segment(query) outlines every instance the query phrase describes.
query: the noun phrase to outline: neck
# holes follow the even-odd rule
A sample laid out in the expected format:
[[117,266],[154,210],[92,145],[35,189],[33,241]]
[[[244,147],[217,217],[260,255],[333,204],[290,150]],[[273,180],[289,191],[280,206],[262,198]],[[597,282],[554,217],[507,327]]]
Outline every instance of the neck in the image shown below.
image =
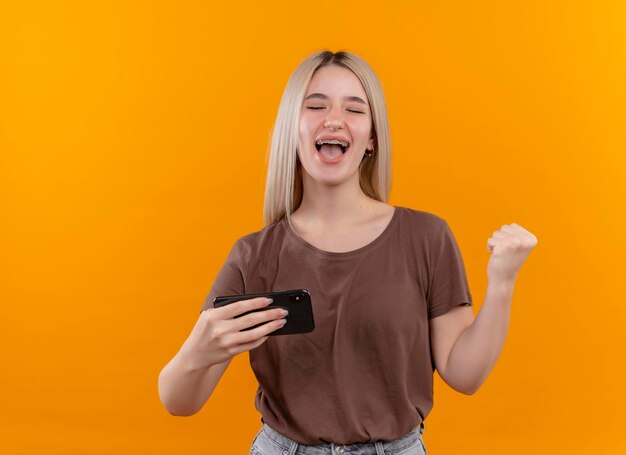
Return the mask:
[[326,185],[314,179],[303,171],[303,197],[302,202],[296,211],[300,220],[312,226],[344,226],[357,223],[369,213],[375,201],[363,193],[358,180],[359,174],[355,172],[354,177],[337,185]]

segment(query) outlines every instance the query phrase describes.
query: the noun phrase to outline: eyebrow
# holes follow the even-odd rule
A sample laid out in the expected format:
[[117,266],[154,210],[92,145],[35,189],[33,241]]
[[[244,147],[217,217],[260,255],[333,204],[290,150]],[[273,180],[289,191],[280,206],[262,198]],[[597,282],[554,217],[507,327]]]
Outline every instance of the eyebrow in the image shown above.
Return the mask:
[[[305,98],[305,101],[311,99],[315,98],[318,99],[328,100],[330,98],[326,95],[321,93],[313,93],[311,94]],[[343,100],[357,102],[363,104],[367,106],[367,104],[362,98],[355,96],[346,96]]]

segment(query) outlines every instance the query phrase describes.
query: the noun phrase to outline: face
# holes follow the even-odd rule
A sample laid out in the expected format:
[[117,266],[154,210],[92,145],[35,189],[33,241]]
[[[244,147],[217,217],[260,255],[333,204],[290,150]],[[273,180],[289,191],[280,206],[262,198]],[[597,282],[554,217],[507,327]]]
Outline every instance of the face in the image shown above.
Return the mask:
[[[336,185],[352,178],[358,179],[358,169],[366,151],[373,150],[374,142],[371,136],[372,119],[368,100],[363,87],[357,77],[348,69],[333,64],[318,69],[312,77],[302,105],[299,128],[298,155],[304,172],[318,182],[329,185]],[[345,149],[330,145],[316,146],[317,141],[335,139],[349,144]]]

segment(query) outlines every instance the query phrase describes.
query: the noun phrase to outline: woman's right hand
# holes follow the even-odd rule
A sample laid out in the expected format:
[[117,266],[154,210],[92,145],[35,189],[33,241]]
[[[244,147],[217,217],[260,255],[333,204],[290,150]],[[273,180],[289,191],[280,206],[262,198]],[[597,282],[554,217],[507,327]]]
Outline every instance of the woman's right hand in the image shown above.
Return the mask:
[[[251,310],[267,307],[272,302],[267,298],[261,297],[252,299],[242,300],[217,308],[212,308],[202,311],[188,338],[182,346],[181,350],[192,356],[197,364],[209,366],[232,359],[236,354],[254,349],[264,343],[268,339],[268,334],[282,327],[286,321],[284,310],[276,307],[270,310],[254,312],[235,319],[235,316]],[[240,330],[265,322],[266,323],[256,328],[240,332]]]

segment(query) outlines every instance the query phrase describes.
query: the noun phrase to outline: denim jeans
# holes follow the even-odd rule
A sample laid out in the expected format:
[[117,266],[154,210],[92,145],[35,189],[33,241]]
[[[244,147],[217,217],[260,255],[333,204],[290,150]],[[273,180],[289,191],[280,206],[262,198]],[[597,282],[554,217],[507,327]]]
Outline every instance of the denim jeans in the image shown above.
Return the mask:
[[306,445],[300,444],[286,437],[264,423],[261,429],[254,438],[249,454],[254,455],[379,455],[426,455],[426,449],[422,437],[424,429],[423,423],[400,438],[390,441],[379,440],[374,443],[358,443],[346,445],[335,445],[334,443],[317,445]]

